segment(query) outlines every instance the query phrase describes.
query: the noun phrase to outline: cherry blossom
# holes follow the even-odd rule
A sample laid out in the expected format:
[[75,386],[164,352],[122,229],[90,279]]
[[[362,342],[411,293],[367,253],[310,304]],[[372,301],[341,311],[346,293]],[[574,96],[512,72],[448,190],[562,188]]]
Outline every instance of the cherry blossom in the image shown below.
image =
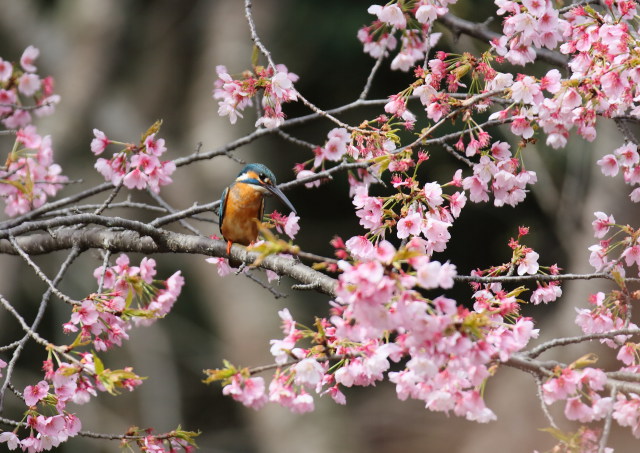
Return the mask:
[[[125,148],[119,152],[114,154],[110,159],[98,158],[95,165],[96,170],[103,175],[104,179],[110,181],[115,185],[121,184],[130,189],[137,189],[142,190],[148,188],[155,193],[159,193],[161,186],[167,185],[172,182],[171,176],[176,169],[175,163],[171,161],[162,161],[158,158],[167,150],[164,139],[156,137],[156,131],[145,136],[140,145],[126,144]],[[107,146],[116,142],[108,139],[102,131],[94,129],[94,138],[91,143],[91,151],[97,155],[102,154]]]
[[35,126],[28,126],[17,131],[16,145],[9,157],[5,168],[0,170],[0,194],[5,200],[5,213],[10,216],[14,216],[25,213],[43,205],[49,197],[55,196],[68,180],[66,176],[61,175],[62,170],[60,166],[53,161],[52,141],[50,136],[40,136],[37,132]]
[[235,124],[238,118],[242,116],[242,111],[252,104],[252,98],[262,89],[262,106],[265,114],[256,121],[256,126],[263,126],[267,128],[279,127],[284,121],[285,116],[281,104],[297,100],[298,95],[293,85],[298,79],[297,75],[289,71],[285,66],[280,64],[273,68],[255,68],[255,73],[243,73],[243,79],[234,79],[228,72],[226,67],[221,65],[216,68],[218,78],[214,83],[213,99],[218,99],[219,109],[217,113],[221,116],[228,116],[231,124]]

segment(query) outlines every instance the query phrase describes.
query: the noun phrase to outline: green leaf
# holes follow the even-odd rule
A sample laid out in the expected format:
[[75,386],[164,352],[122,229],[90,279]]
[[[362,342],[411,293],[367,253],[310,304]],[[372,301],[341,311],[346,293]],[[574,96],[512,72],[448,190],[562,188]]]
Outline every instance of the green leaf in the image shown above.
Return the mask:
[[231,378],[235,375],[242,372],[247,370],[246,368],[243,370],[239,370],[232,364],[227,360],[223,359],[224,368],[220,369],[206,369],[202,371],[209,377],[203,380],[203,383],[208,384],[218,381],[223,381],[222,384],[226,385]]
[[124,318],[129,317],[139,317],[143,318],[152,319],[158,317],[154,312],[150,310],[138,309],[125,309],[122,314]]
[[25,194],[28,194],[26,187],[20,182],[19,181],[4,179],[0,179],[0,183],[4,184],[8,184],[16,188]]
[[552,427],[549,427],[545,428],[540,428],[539,430],[550,434],[558,440],[563,442],[567,442],[571,441],[572,435],[565,433],[559,429]]
[[100,358],[99,358],[95,352],[92,352],[93,357],[94,367],[96,374],[99,375],[104,372],[104,365]]
[[160,129],[163,121],[164,120],[160,119],[155,122],[149,128],[141,137],[141,145],[145,141],[147,137],[158,132],[159,132]]
[[251,63],[254,68],[258,65],[258,61],[260,53],[259,49],[255,44],[253,47],[251,58]]
[[187,442],[192,446],[197,447],[197,445],[194,439],[202,433],[200,431],[194,432],[196,431],[182,431],[180,424],[177,429],[171,433],[176,437],[183,440]]

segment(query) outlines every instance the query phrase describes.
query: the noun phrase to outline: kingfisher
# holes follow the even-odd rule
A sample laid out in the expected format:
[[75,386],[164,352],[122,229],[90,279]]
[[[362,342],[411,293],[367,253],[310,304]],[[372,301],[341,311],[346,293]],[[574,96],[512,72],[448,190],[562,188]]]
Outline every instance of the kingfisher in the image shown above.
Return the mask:
[[226,252],[228,256],[233,242],[247,246],[256,241],[259,230],[259,225],[262,221],[264,210],[264,195],[273,194],[295,214],[296,210],[281,190],[277,187],[275,176],[264,164],[252,163],[246,165],[240,172],[233,183],[225,189],[222,195],[219,210],[219,224],[222,235],[227,242]]

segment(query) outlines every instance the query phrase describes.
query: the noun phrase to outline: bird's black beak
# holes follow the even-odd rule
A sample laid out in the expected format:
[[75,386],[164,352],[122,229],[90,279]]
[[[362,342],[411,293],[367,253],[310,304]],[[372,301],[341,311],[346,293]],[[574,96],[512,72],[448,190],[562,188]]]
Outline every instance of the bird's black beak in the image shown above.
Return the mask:
[[264,187],[268,190],[274,195],[282,202],[295,214],[297,214],[296,210],[292,204],[282,191],[277,187],[273,185],[269,184],[265,184]]

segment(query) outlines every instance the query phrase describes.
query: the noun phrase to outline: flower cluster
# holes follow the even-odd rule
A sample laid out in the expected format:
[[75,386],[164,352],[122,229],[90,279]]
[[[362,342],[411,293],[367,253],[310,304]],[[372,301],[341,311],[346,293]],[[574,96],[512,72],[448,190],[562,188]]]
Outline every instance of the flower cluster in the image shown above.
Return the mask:
[[564,53],[571,56],[569,64],[574,79],[580,81],[579,87],[587,97],[586,107],[608,116],[632,109],[631,114],[637,116],[640,111],[636,104],[637,84],[640,79],[640,71],[636,63],[634,53],[630,51],[638,45],[638,38],[630,33],[630,26],[626,21],[633,18],[637,12],[635,2],[623,1],[611,1],[613,14],[601,14],[594,9],[582,6],[577,7],[569,11],[566,18],[571,26],[565,35],[565,42],[559,49]]
[[100,266],[94,272],[94,276],[106,291],[88,296],[79,306],[75,306],[70,321],[64,324],[64,332],[80,332],[70,348],[92,342],[95,349],[99,351],[106,351],[115,345],[121,346],[123,340],[128,340],[127,331],[135,325],[147,325],[164,316],[170,311],[181,291],[184,281],[179,270],[165,281],[154,280],[156,263],[154,259],[143,258],[139,266],[131,266],[127,255],[122,254],[117,258],[115,266],[107,267]]
[[633,434],[636,438],[640,438],[640,396],[636,394],[631,394],[627,395],[619,393],[613,407],[613,412],[612,417],[622,426],[630,427]]
[[[559,275],[560,269],[557,265],[547,266],[541,266],[538,262],[539,254],[520,242],[522,237],[529,233],[528,227],[520,227],[518,238],[510,240],[509,245],[513,250],[510,262],[482,270],[476,270],[471,274],[479,276],[496,276],[513,274],[514,269],[518,275],[534,275],[539,273],[543,275]],[[503,313],[510,312],[517,313],[520,301],[516,298],[525,289],[521,287],[509,293],[504,292],[500,283],[486,285],[484,289],[477,283],[472,284],[476,291],[474,307],[477,311],[481,308],[488,309],[498,309]],[[535,305],[544,304],[555,301],[563,294],[559,281],[538,282],[530,297],[530,302]]]
[[104,391],[105,387],[100,384],[92,354],[80,354],[80,360],[76,360],[72,363],[58,361],[59,365],[56,370],[53,360],[49,359],[43,363],[44,379],[33,385],[26,386],[23,393],[24,401],[27,407],[25,414],[26,421],[24,426],[30,433],[21,439],[18,435],[18,428],[12,432],[4,432],[0,434],[0,443],[5,443],[10,450],[20,447],[23,451],[36,452],[48,450],[61,444],[77,434],[81,428],[81,423],[77,416],[66,409],[68,403],[83,404],[89,401],[90,397],[96,395],[96,389]]
[[[628,309],[627,304],[631,301],[624,294],[616,291],[609,294],[598,292],[589,296],[589,302],[592,307],[591,309],[583,308],[582,309],[576,308],[577,315],[575,321],[585,334],[595,334],[606,333],[622,329],[626,327],[631,328],[637,328],[636,324],[628,321]],[[604,339],[600,341],[615,349],[620,348],[629,337],[626,335],[616,335],[614,340]],[[620,360],[629,350],[625,349],[620,352]]]
[[50,136],[40,136],[32,124],[18,130],[14,148],[9,155],[4,167],[0,169],[0,196],[4,198],[6,215],[13,216],[23,214],[44,204],[48,197],[54,196],[63,186],[62,184],[68,181],[67,177],[61,174],[62,170],[60,166],[53,161],[52,141]]
[[160,156],[167,150],[164,139],[155,137],[159,126],[157,122],[144,136],[140,144],[124,143],[111,140],[100,130],[94,128],[94,138],[91,143],[91,151],[96,155],[101,155],[109,144],[116,144],[125,147],[121,151],[114,154],[110,159],[98,158],[95,165],[96,170],[103,175],[106,181],[110,181],[115,185],[121,184],[130,189],[148,189],[155,193],[159,192],[161,186],[169,185],[172,181],[171,176],[176,169],[175,163],[171,161],[161,161]]
[[[80,352],[76,348],[92,344],[93,350],[104,351],[128,338],[127,331],[135,324],[147,324],[165,315],[171,308],[179,294],[184,283],[179,271],[164,281],[153,280],[156,272],[154,259],[143,258],[139,266],[130,266],[128,257],[123,254],[118,257],[115,266],[99,267],[93,272],[101,287],[108,291],[88,296],[80,305],[75,306],[69,322],[63,325],[66,332],[80,332],[73,344],[63,347],[48,347],[49,357],[43,363],[44,379],[33,385],[26,386],[22,395],[27,408],[25,417],[29,435],[21,439],[17,434],[20,427],[12,432],[0,433],[0,443],[5,443],[9,449],[21,448],[33,452],[49,450],[77,434],[81,426],[80,419],[66,409],[69,403],[85,404],[99,392],[117,393],[121,390],[134,390],[143,380],[128,367],[118,370],[107,369],[95,352]],[[175,447],[181,447],[188,451],[192,442],[176,434],[176,438],[157,439],[152,436],[145,437],[147,444],[159,446],[167,442]],[[0,360],[0,368],[6,363]],[[132,305],[137,299],[137,307]]]
[[[261,378],[227,364],[225,370],[209,370],[210,380],[225,380],[224,393],[249,407],[260,408],[269,400],[299,413],[314,410],[313,393],[331,396],[338,404],[345,404],[344,388],[373,385],[386,378],[395,384],[399,399],[421,399],[430,410],[449,412],[480,422],[492,421],[496,416],[484,403],[480,390],[495,366],[526,346],[538,334],[530,319],[520,316],[518,295],[522,288],[507,294],[498,284],[477,286],[473,310],[464,309],[447,297],[425,298],[420,291],[451,288],[457,272],[454,265],[429,259],[425,240],[415,237],[399,250],[385,240],[373,244],[363,237],[354,237],[343,243],[335,243],[357,259],[353,264],[343,260],[339,262],[340,273],[331,318],[317,318],[313,328],[302,326],[294,320],[287,309],[279,312],[285,337],[271,341],[271,351],[278,368],[269,386]],[[526,274],[538,272],[537,254],[526,247],[517,244],[511,264]],[[402,361],[406,365],[399,371],[389,371],[391,363]]]
[[601,449],[600,441],[602,433],[597,429],[593,429],[583,425],[575,432],[568,433],[553,429],[546,430],[553,435],[557,439],[558,443],[553,448],[547,451],[556,452],[566,452],[595,453],[614,453],[613,448],[606,447]]
[[[526,185],[538,182],[536,172],[524,170],[520,165],[520,161],[512,157],[509,144],[504,142],[494,142],[489,150],[482,152],[478,163],[473,165],[473,175],[463,179],[462,186],[469,191],[469,199],[474,202],[489,201],[489,189],[494,194],[494,206],[501,206],[505,205],[514,206],[525,200],[526,194]],[[478,143],[478,149],[482,148],[482,143]]]
[[[56,351],[50,350],[50,357],[43,363],[44,379],[33,385],[26,386],[23,393],[24,401],[27,407],[25,428],[29,430],[29,435],[21,439],[17,435],[19,427],[15,431],[0,433],[0,443],[6,443],[10,450],[18,446],[30,452],[38,452],[51,449],[67,441],[69,437],[74,437],[81,430],[81,422],[75,414],[66,410],[69,403],[84,404],[97,395],[97,391],[115,393],[120,389],[132,390],[143,382],[130,368],[113,371],[105,368],[98,357],[91,353],[78,353],[79,360],[69,355],[71,361],[63,362]],[[51,358],[51,354],[55,356],[55,361]]]
[[[34,64],[39,54],[39,49],[29,45],[25,50],[20,59],[19,65],[0,58],[0,121],[7,129],[17,129],[24,128],[32,122],[31,111],[38,116],[42,116],[51,114],[60,100],[60,96],[53,93],[53,77],[41,78],[37,73],[37,68]],[[31,98],[35,104],[29,105],[26,101]]]
[[[450,237],[448,229],[451,225],[454,218],[458,217],[466,202],[465,192],[458,192],[448,195],[443,192],[443,187],[456,184],[448,184],[442,186],[436,182],[429,182],[422,185],[416,176],[419,166],[428,159],[428,154],[420,152],[417,161],[413,160],[411,151],[406,151],[377,160],[381,166],[392,172],[391,183],[398,193],[385,197],[369,195],[370,180],[360,181],[352,180],[353,203],[356,208],[356,214],[360,219],[360,224],[368,230],[371,238],[382,238],[395,227],[395,235],[400,239],[414,238],[413,246],[430,254],[436,251],[443,251]],[[354,238],[347,245],[353,255],[359,259],[367,259],[373,250],[373,245]]]
[[[590,141],[596,137],[595,121],[598,115],[609,116],[628,114],[638,116],[640,112],[637,102],[637,86],[640,76],[632,49],[637,47],[637,37],[629,32],[628,20],[634,16],[636,9],[636,2],[622,1],[609,2],[613,14],[601,14],[594,9],[584,6],[577,6],[566,13],[566,20],[558,19],[557,13],[552,9],[549,1],[531,0],[520,3],[507,0],[499,2],[500,12],[510,14],[505,23],[505,35],[495,44],[498,54],[504,55],[513,63],[525,63],[535,58],[535,51],[529,46],[519,44],[523,39],[552,47],[560,40],[565,41],[560,47],[560,51],[570,56],[569,66],[572,72],[570,80],[562,81],[558,70],[552,70],[539,80],[529,76],[519,75],[516,82],[510,74],[499,74],[487,84],[488,89],[509,89],[510,98],[521,105],[495,113],[491,118],[512,121],[512,132],[527,139],[534,135],[533,123],[538,123],[547,135],[547,144],[555,148],[565,147],[569,130],[575,126],[582,137]],[[635,164],[625,160],[625,155],[608,155],[600,163],[605,174],[615,175],[619,165],[626,167],[625,180],[633,186],[633,170]],[[542,90],[548,91],[554,97],[544,98]],[[640,194],[634,192],[631,199],[640,200]],[[514,47],[507,52],[505,39]],[[628,153],[626,145],[616,151]],[[563,33],[563,38],[559,40],[558,33]]]
[[564,41],[563,36],[568,32],[569,24],[566,20],[560,19],[558,11],[554,8],[550,0],[522,0],[521,2],[508,0],[496,0],[495,2],[499,7],[497,14],[502,15],[507,15],[503,23],[503,35],[499,38],[491,41],[497,53],[505,58],[511,63],[517,65],[523,65],[534,61],[536,57],[535,48],[545,47],[549,49],[554,49],[558,43]]
[[[425,83],[405,92],[406,96],[393,95],[384,110],[413,123],[415,117],[407,108],[408,95],[412,93],[420,98],[429,119],[438,122],[457,103],[449,94],[440,90],[443,80],[447,83],[449,91],[454,92],[463,85],[460,79],[469,72],[472,76],[471,88],[478,87],[478,76],[484,76],[486,91],[505,91],[515,104],[493,114],[490,119],[510,122],[512,132],[526,140],[533,137],[536,123],[547,135],[547,144],[555,148],[560,148],[566,145],[570,129],[576,127],[579,134],[590,142],[596,135],[595,122],[598,115],[610,116],[628,113],[638,116],[636,87],[640,77],[631,49],[637,47],[636,37],[629,33],[629,25],[625,22],[635,14],[635,2],[611,2],[614,13],[602,15],[591,8],[581,6],[571,9],[562,20],[549,0],[526,0],[521,2],[502,0],[497,2],[500,14],[507,14],[504,26],[504,36],[494,42],[494,50],[499,56],[498,61],[505,57],[513,63],[522,64],[535,60],[535,47],[554,48],[558,42],[566,41],[560,49],[571,57],[570,65],[573,75],[570,81],[563,81],[558,70],[551,70],[541,79],[520,74],[515,81],[512,75],[495,71],[489,64],[495,58],[488,53],[479,61],[469,55],[451,56],[439,51],[425,68],[419,67],[416,71]],[[407,5],[391,4],[371,7],[370,12],[380,17],[377,23],[360,31],[360,35],[369,51],[376,54],[382,53],[387,46],[395,47],[395,39],[390,31],[408,29],[410,13],[424,11],[428,6],[419,1],[420,7],[409,12]],[[545,90],[553,96],[547,98],[542,94]],[[478,103],[477,108],[486,107],[487,103]],[[475,144],[473,139],[470,144],[472,151]],[[640,199],[640,195],[634,193],[634,198]]]
[[[32,122],[31,112],[41,116],[53,113],[55,105],[59,102],[59,96],[53,93],[53,79],[49,77],[41,79],[34,64],[40,50],[30,45],[22,54],[19,65],[0,58],[0,121],[7,128],[16,130],[16,139],[13,149],[9,154],[4,165],[0,170],[0,196],[4,198],[6,215],[13,216],[23,214],[44,204],[48,197],[54,196],[69,179],[61,174],[61,167],[53,161],[52,142],[50,136],[40,136]],[[29,105],[28,99],[33,101],[34,105]]]
[[253,72],[245,71],[240,79],[234,79],[223,65],[216,67],[218,78],[214,83],[213,98],[218,100],[219,109],[217,113],[221,116],[228,116],[231,124],[235,124],[238,117],[242,117],[242,112],[246,107],[251,105],[253,97],[262,91],[262,108],[264,113],[256,122],[256,127],[261,125],[267,128],[274,128],[280,126],[284,121],[285,116],[282,110],[282,104],[288,102],[297,100],[298,95],[293,85],[298,79],[297,75],[288,71],[285,65],[280,64],[273,68],[256,67]]
[[267,215],[268,221],[265,225],[268,227],[275,227],[276,231],[280,233],[284,233],[292,239],[295,239],[296,235],[300,229],[298,222],[300,218],[293,213],[287,216],[281,214],[277,211],[273,211],[271,214]]
[[551,404],[560,400],[566,400],[564,415],[570,420],[577,420],[583,423],[599,420],[607,416],[611,410],[613,402],[611,397],[601,397],[598,392],[603,390],[607,380],[605,373],[599,369],[587,367],[582,369],[576,369],[570,366],[558,371],[557,375],[546,381],[542,386],[543,396],[545,404]]
[[[621,171],[626,184],[633,186],[640,184],[640,156],[638,153],[637,147],[634,143],[628,142],[618,148],[611,154],[607,154],[597,161],[604,175],[614,177]],[[636,187],[629,195],[632,202],[640,202],[640,187]]]
[[437,18],[448,12],[448,5],[456,0],[422,0],[417,2],[390,2],[384,6],[378,5],[373,5],[368,8],[368,12],[376,16],[377,20],[370,25],[361,28],[358,32],[357,36],[364,46],[364,52],[375,58],[379,58],[397,47],[398,41],[395,35],[399,32],[400,36],[400,50],[391,63],[391,69],[407,71],[419,61],[424,59],[426,54],[439,40],[441,33],[431,33],[432,24]]
[[[589,247],[590,254],[589,263],[599,272],[618,272],[623,278],[626,273],[626,268],[630,268],[635,264],[638,270],[638,275],[640,275],[640,240],[638,236],[638,231],[627,225],[623,226],[616,224],[613,216],[602,212],[595,212],[596,219],[591,223],[594,229],[595,237],[600,239],[599,243]],[[625,236],[620,239],[615,241],[612,239],[621,235]],[[615,230],[609,239],[604,238],[611,233],[611,230]]]

